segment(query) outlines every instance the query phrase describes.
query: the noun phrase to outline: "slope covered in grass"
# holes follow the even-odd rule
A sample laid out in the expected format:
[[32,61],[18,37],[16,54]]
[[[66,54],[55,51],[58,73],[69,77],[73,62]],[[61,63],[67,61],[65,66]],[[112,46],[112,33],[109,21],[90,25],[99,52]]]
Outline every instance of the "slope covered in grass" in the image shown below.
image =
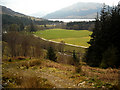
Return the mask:
[[[76,73],[75,68],[75,66],[64,64],[57,63],[49,60],[34,59],[31,59],[27,60],[23,60],[18,62],[18,60],[16,61],[17,60],[11,62],[7,61],[5,61],[4,60],[2,69],[3,73],[2,76],[3,82],[2,80],[3,87],[8,88],[108,88],[112,87],[113,81],[113,80],[117,78],[117,71],[119,70],[111,69],[102,69],[94,68],[87,66],[82,66],[82,72],[78,73]],[[110,74],[105,74],[108,73]]]

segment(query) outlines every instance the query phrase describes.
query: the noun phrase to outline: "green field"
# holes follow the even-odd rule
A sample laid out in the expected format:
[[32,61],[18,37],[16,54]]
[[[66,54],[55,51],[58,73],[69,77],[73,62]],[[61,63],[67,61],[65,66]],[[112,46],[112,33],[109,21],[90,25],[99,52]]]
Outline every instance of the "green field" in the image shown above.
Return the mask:
[[47,30],[44,30],[38,31],[34,34],[36,35],[43,38],[50,40],[61,42],[59,41],[65,41],[65,43],[67,43],[77,45],[84,46],[88,47],[89,45],[86,43],[90,40],[90,36],[89,35],[93,32],[91,32],[87,30],[82,30],[76,31],[78,30],[73,30],[59,29],[51,29]]

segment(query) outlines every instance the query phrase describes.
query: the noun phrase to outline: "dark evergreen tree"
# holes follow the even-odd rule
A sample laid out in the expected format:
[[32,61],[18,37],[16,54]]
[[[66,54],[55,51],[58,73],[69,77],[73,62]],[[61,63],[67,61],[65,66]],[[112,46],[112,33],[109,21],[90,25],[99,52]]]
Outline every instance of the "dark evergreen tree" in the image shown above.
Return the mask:
[[75,65],[79,65],[79,60],[76,54],[75,50],[73,50],[73,59],[75,63]]
[[22,22],[20,25],[20,31],[23,31],[24,29],[24,24]]
[[91,45],[90,46],[86,54],[86,62],[91,66],[98,66],[100,63],[101,62],[97,59],[100,58],[100,50],[97,49],[101,49],[97,47],[100,47],[96,45],[100,43],[99,40],[100,36],[101,38],[101,33],[98,32],[101,32],[100,27],[100,23],[98,13],[97,16],[95,23],[95,29],[94,27],[93,32],[91,36],[92,40],[91,38],[90,42],[87,42]]
[[115,67],[117,63],[118,59],[117,52],[118,52],[117,47],[116,49],[113,45],[109,47],[103,54],[102,63],[101,61],[100,67],[106,68],[109,67]]
[[73,58],[75,62],[77,58],[75,50],[73,50]]
[[31,23],[30,26],[30,30],[28,31],[32,32],[36,32],[37,31],[33,23]]
[[[120,64],[118,59],[120,56],[120,44],[118,44],[119,40],[120,32],[119,27],[120,29],[120,7],[119,5],[115,7],[111,8],[108,6],[104,5],[102,10],[101,11],[101,15],[99,19],[97,14],[97,17],[95,23],[95,27],[91,36],[92,39],[88,42],[90,45],[90,46],[87,51],[86,56],[86,61],[85,59],[86,63],[87,63],[91,66],[95,66],[110,67],[117,66],[117,68]],[[113,53],[109,52],[112,51]],[[113,63],[115,64],[110,64]]]
[[53,61],[56,61],[57,58],[54,50],[52,47],[49,47],[47,53],[47,58]]

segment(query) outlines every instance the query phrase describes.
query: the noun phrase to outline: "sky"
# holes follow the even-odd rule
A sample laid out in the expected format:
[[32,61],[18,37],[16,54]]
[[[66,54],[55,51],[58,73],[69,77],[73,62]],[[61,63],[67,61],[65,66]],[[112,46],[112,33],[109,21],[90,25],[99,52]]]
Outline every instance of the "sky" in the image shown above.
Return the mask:
[[28,15],[35,13],[41,12],[42,13],[47,13],[45,14],[52,12],[53,12],[62,8],[69,6],[78,2],[91,2],[104,3],[111,6],[116,5],[118,5],[116,4],[120,1],[118,0],[0,0],[0,5],[6,6],[6,7],[10,8],[15,11]]

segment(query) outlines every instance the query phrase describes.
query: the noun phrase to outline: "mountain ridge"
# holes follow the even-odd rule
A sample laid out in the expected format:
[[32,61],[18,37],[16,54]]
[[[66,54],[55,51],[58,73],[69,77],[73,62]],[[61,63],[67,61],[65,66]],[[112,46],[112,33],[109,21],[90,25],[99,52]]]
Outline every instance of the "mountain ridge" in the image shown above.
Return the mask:
[[5,7],[7,6],[2,6],[0,5],[2,8],[2,14],[5,14],[13,16],[26,17],[28,16],[21,13],[14,11],[12,9]]
[[102,5],[101,3],[94,3],[90,2],[86,3],[84,2],[80,2],[75,4],[74,4],[70,6],[63,8],[54,12],[50,13],[43,17],[43,18],[50,19],[88,19],[86,18],[91,19],[92,19],[96,17],[98,11],[99,12],[100,12]]

